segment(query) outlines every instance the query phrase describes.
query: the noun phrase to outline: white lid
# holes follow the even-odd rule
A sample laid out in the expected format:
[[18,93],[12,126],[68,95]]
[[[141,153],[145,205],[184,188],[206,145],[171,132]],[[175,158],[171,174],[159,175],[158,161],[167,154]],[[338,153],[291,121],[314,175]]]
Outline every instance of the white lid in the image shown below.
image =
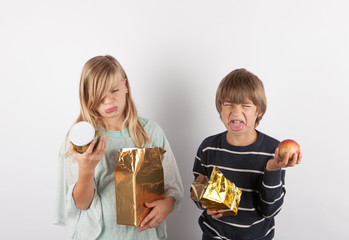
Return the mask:
[[74,145],[79,146],[83,146],[88,144],[94,139],[95,135],[95,129],[91,123],[84,121],[82,121],[77,123],[71,128],[69,135],[70,140]]

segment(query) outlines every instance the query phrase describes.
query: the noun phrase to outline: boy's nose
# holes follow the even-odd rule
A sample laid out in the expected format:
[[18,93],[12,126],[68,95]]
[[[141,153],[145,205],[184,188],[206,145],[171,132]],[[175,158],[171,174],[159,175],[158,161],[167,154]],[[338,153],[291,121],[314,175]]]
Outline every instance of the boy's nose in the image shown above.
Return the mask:
[[231,109],[232,113],[240,113],[241,112],[241,108],[240,105],[234,104]]

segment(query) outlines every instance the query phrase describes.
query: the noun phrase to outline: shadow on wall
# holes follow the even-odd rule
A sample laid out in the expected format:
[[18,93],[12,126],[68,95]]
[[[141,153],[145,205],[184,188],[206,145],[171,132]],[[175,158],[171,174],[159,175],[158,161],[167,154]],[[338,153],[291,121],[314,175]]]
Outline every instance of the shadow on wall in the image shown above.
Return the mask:
[[194,95],[192,94],[199,90],[192,85],[187,85],[196,81],[189,76],[178,75],[184,71],[172,71],[170,72],[162,72],[158,78],[162,80],[158,87],[163,90],[158,95],[156,106],[157,110],[155,114],[154,118],[160,125],[163,129],[174,153],[182,180],[184,188],[184,196],[180,208],[176,211],[170,214],[166,220],[167,224],[168,240],[183,239],[201,239],[201,231],[199,228],[197,219],[201,213],[194,204],[190,198],[189,192],[191,184],[193,180],[192,170],[193,164],[197,149],[202,139],[198,139],[198,125],[199,117],[195,112],[199,104],[196,104]]

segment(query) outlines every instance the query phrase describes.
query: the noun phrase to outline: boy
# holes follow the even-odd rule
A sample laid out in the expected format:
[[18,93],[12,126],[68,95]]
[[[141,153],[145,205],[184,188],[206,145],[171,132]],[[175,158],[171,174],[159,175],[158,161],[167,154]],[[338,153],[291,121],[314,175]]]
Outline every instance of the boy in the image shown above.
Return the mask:
[[[225,177],[243,191],[237,216],[223,216],[215,210],[205,210],[199,218],[199,224],[203,232],[202,239],[251,239],[268,240],[274,238],[274,217],[281,210],[285,193],[284,182],[285,172],[283,168],[293,166],[300,163],[302,156],[294,154],[292,159],[288,161],[288,152],[282,160],[278,155],[278,147],[279,141],[260,132],[255,129],[266,111],[266,99],[263,84],[259,78],[245,69],[237,69],[229,73],[220,83],[216,95],[216,107],[225,126],[227,131],[207,138],[203,141],[198,150],[193,169],[195,179],[201,173],[209,178],[214,167],[219,167]],[[199,202],[195,202],[199,208],[203,209]]]

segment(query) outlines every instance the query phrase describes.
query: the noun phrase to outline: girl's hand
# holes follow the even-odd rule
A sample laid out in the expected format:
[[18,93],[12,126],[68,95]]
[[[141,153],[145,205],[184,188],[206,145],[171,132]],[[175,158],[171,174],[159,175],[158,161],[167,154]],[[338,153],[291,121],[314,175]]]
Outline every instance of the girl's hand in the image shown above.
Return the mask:
[[[207,209],[207,211],[206,211],[208,215],[210,215],[213,219],[217,219],[223,216],[222,213],[217,212],[217,210],[211,210]],[[203,205],[202,206],[203,208],[207,208]]]
[[173,210],[175,201],[174,197],[167,197],[167,198],[160,200],[155,201],[151,203],[145,203],[145,206],[152,209],[149,213],[143,220],[141,223],[141,228],[137,231],[141,232],[149,228],[151,228],[159,226],[165,219],[169,213]]
[[83,171],[86,173],[94,173],[95,168],[105,153],[106,151],[106,143],[103,137],[100,137],[97,145],[94,150],[95,142],[96,141],[92,141],[89,146],[85,153],[81,153],[77,152],[74,148],[70,142],[70,145],[71,151],[73,155],[74,159],[76,159],[78,163],[79,167],[79,171]]
[[274,159],[272,159],[267,162],[266,169],[269,171],[274,171],[279,170],[282,168],[290,167],[294,167],[296,164],[300,164],[302,158],[302,154],[300,153],[299,155],[295,154],[293,155],[292,159],[289,160],[289,153],[287,153],[285,154],[283,159],[282,160],[279,156],[279,148],[276,148],[275,150],[275,154]]

